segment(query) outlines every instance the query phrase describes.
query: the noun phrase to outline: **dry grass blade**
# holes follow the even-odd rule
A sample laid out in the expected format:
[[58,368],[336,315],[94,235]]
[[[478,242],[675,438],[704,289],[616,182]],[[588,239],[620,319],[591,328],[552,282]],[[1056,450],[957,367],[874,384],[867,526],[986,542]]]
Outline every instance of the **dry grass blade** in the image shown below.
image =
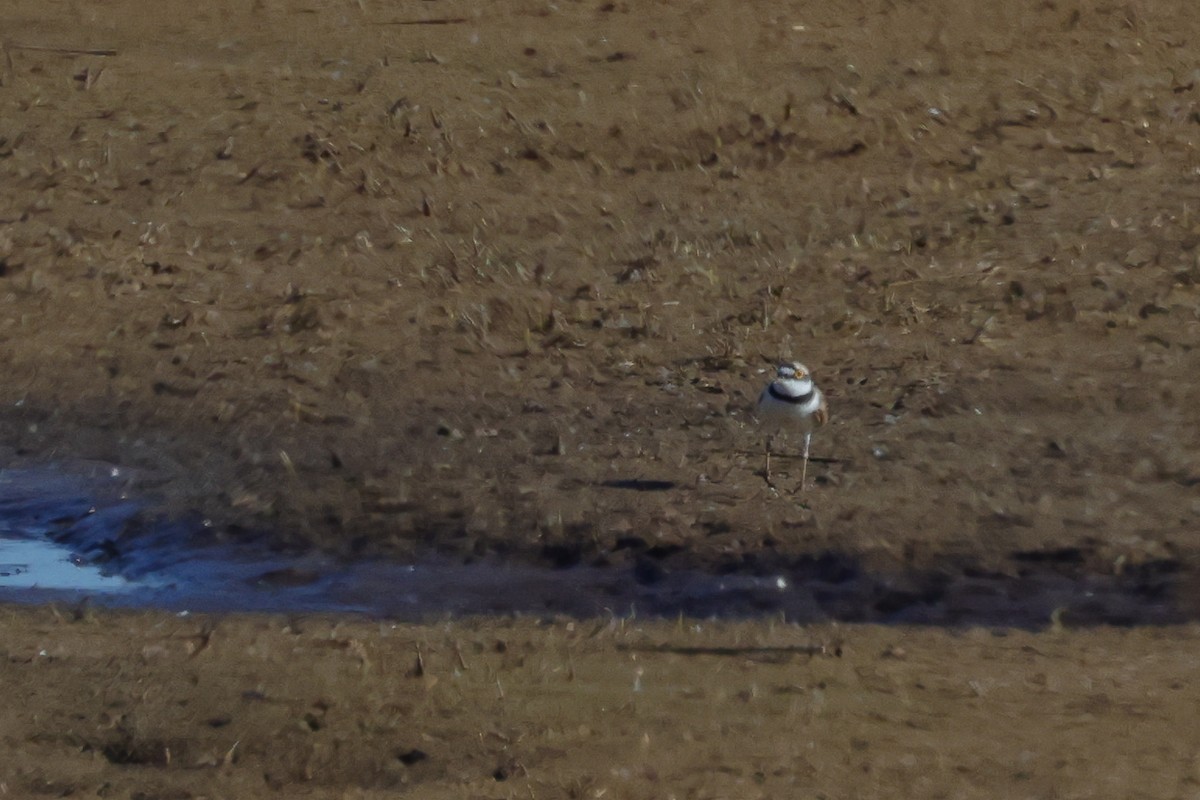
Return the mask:
[[108,57],[117,55],[118,51],[114,49],[106,49],[67,48],[59,47],[8,43],[5,49],[14,50],[20,50],[51,53],[61,55],[77,56],[82,55]]
[[618,644],[617,649],[621,651],[668,653],[679,655],[705,655],[731,657],[757,657],[771,659],[796,655],[814,656],[830,654],[829,648],[824,645],[758,646],[684,646],[668,644],[640,646],[636,645]]
[[419,25],[441,25],[460,24],[468,22],[468,19],[464,17],[455,17],[451,18],[440,18],[417,20],[401,20],[387,21],[380,24],[386,25],[410,26]]

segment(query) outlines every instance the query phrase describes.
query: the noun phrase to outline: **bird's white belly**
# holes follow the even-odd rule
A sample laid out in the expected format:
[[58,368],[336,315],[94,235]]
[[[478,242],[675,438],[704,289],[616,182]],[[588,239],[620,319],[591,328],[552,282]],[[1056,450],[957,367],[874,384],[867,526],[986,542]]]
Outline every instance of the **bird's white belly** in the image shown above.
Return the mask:
[[798,431],[808,433],[813,429],[813,419],[811,414],[806,412],[803,406],[790,404],[776,400],[765,393],[758,405],[757,415],[764,424],[778,428]]

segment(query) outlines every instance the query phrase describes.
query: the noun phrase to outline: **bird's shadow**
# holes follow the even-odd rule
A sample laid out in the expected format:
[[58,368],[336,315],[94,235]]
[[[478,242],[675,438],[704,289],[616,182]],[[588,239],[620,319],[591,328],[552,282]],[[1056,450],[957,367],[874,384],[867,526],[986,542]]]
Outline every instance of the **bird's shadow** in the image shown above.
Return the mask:
[[607,488],[621,489],[642,492],[664,492],[677,488],[678,484],[674,481],[636,478],[627,478],[623,479],[613,479],[602,481],[598,485]]

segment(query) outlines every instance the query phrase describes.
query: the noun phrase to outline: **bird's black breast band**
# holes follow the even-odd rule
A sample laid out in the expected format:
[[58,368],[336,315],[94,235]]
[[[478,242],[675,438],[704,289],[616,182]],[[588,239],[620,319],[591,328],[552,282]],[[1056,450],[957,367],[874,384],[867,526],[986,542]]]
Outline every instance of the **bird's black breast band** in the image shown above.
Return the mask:
[[808,402],[812,399],[814,392],[813,388],[804,394],[795,396],[789,395],[779,391],[775,385],[771,384],[768,389],[768,394],[773,398],[782,402],[795,405],[801,405]]

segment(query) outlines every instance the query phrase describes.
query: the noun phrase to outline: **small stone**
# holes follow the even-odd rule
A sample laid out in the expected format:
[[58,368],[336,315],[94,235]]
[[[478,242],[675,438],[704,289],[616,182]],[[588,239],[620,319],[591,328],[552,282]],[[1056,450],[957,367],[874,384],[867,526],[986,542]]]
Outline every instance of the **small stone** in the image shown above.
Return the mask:
[[1157,469],[1153,461],[1149,458],[1142,458],[1135,463],[1130,476],[1137,481],[1148,481],[1157,477]]

